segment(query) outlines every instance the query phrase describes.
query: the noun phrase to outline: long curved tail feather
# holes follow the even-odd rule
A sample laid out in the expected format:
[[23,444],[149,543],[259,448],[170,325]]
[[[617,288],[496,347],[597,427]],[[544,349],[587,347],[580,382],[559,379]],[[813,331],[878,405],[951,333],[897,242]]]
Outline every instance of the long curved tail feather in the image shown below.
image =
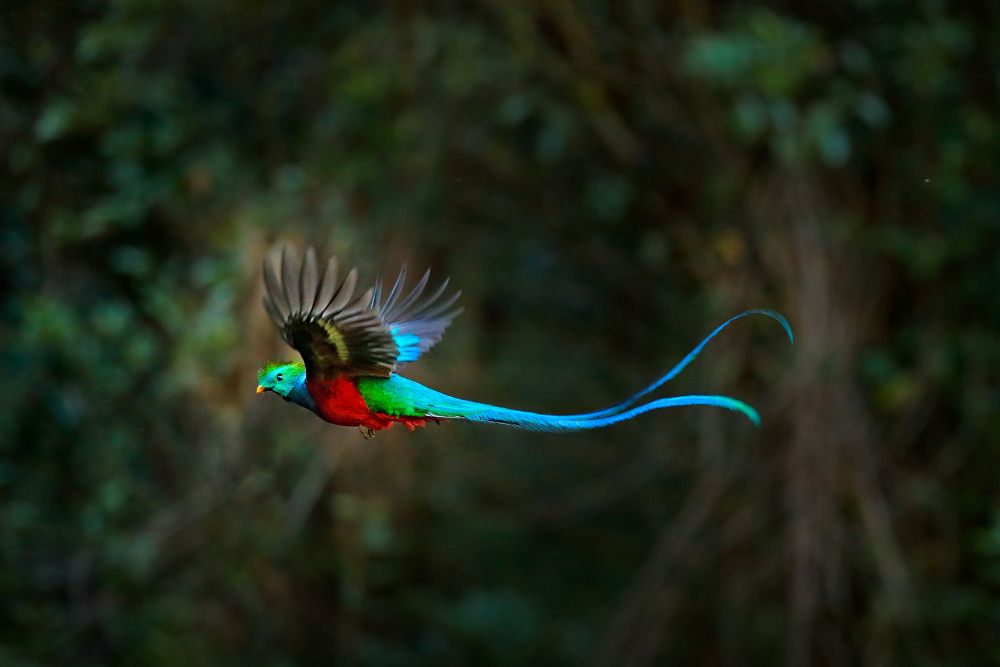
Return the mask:
[[758,413],[750,406],[738,400],[724,396],[697,395],[675,397],[658,399],[634,408],[601,418],[580,418],[570,415],[551,415],[527,412],[492,406],[470,403],[466,414],[439,415],[446,418],[455,418],[473,422],[484,422],[508,425],[527,430],[556,433],[596,429],[601,428],[625,421],[647,412],[660,409],[684,406],[716,406],[739,412],[759,427],[760,421]]
[[767,309],[752,309],[740,313],[725,321],[710,333],[677,364],[649,385],[617,404],[602,410],[565,416],[574,419],[602,419],[623,411],[635,404],[638,400],[654,391],[677,376],[689,365],[693,362],[709,343],[714,338],[735,321],[751,315],[764,315],[778,322],[784,330],[792,344],[794,344],[794,334],[786,318],[778,312]]
[[565,432],[601,428],[624,421],[654,410],[684,406],[715,406],[741,413],[756,425],[760,423],[759,415],[750,405],[731,397],[714,395],[690,395],[657,399],[637,406],[638,401],[681,373],[702,351],[710,341],[734,321],[753,314],[765,315],[778,322],[794,344],[794,336],[786,319],[774,310],[754,309],[738,314],[717,327],[676,365],[652,383],[614,406],[594,412],[565,415],[543,414],[518,410],[465,400],[444,394],[397,375],[370,381],[384,384],[396,403],[408,405],[410,410],[406,415],[420,418],[460,420],[504,424],[528,430],[551,432]]

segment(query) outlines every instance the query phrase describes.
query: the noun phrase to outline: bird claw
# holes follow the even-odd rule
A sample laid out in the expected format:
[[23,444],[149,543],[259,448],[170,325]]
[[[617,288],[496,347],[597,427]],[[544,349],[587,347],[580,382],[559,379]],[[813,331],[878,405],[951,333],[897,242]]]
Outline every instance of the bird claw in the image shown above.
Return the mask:
[[373,439],[374,435],[374,430],[370,427],[359,426],[359,429],[363,437],[367,440]]

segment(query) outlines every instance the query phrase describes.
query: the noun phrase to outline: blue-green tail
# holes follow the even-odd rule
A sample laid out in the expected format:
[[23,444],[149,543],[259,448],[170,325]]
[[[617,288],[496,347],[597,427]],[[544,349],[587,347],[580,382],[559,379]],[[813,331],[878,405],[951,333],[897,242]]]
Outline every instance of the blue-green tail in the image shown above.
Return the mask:
[[[521,429],[546,432],[568,432],[601,428],[625,421],[647,412],[659,409],[684,406],[716,406],[742,413],[756,425],[760,423],[759,415],[752,407],[738,400],[724,396],[700,395],[688,395],[679,397],[663,398],[601,418],[582,418],[572,415],[553,415],[534,413],[456,400],[466,404],[460,410],[461,414],[453,414],[449,417],[475,422],[483,422],[510,425]],[[439,416],[449,418],[448,414]]]
[[[790,341],[794,345],[794,335],[790,326],[785,317],[778,312],[767,309],[751,309],[732,317],[720,325],[708,335],[677,364],[649,385],[621,402],[604,410],[568,416],[566,418],[583,419],[601,419],[618,414],[642,398],[676,377],[697,358],[709,342],[735,321],[751,315],[763,315],[776,321],[782,326]],[[742,403],[753,415],[745,413],[754,423],[759,423],[754,410]],[[742,412],[740,408],[732,408]]]
[[732,322],[752,314],[764,315],[778,321],[793,343],[795,338],[787,321],[780,313],[769,310],[758,309],[746,311],[729,319],[704,338],[697,346],[676,365],[648,386],[616,405],[599,411],[570,415],[550,415],[510,409],[451,397],[399,376],[390,377],[387,382],[392,385],[391,393],[413,407],[421,414],[429,417],[504,424],[535,431],[556,432],[576,431],[600,428],[624,421],[653,410],[676,407],[701,405],[726,408],[743,414],[757,426],[760,421],[758,413],[749,405],[732,397],[707,395],[690,395],[659,399],[637,406],[639,400],[678,375],[698,356],[708,343]]

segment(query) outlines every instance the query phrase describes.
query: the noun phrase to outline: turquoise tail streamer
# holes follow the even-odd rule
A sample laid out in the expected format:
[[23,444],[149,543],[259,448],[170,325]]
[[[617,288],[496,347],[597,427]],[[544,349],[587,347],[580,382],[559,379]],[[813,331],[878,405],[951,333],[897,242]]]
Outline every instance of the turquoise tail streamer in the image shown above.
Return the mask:
[[528,430],[555,432],[577,431],[600,428],[624,421],[654,410],[685,406],[714,406],[740,412],[758,426],[761,420],[755,409],[743,402],[727,396],[705,395],[690,395],[658,399],[636,406],[638,401],[678,375],[697,358],[709,342],[733,322],[747,316],[757,314],[766,316],[778,322],[794,344],[794,335],[786,319],[776,311],[756,309],[738,314],[717,327],[677,364],[652,383],[614,406],[595,412],[566,415],[552,415],[517,410],[470,401],[445,395],[398,376],[390,378],[398,395],[406,395],[430,418],[461,419],[473,422],[485,422],[509,425]]
[[684,406],[711,406],[720,407],[742,413],[756,425],[760,424],[759,414],[752,407],[738,400],[724,396],[700,395],[689,395],[680,397],[662,398],[606,417],[581,419],[571,415],[551,415],[527,412],[492,406],[469,403],[459,418],[473,422],[484,422],[508,425],[527,430],[546,432],[569,432],[601,428],[632,419],[637,416],[654,410]]
[[608,408],[593,412],[565,416],[574,419],[602,419],[620,412],[635,404],[638,400],[654,391],[677,376],[689,365],[693,362],[710,342],[733,322],[751,315],[762,315],[777,321],[782,327],[792,344],[794,344],[794,334],[786,318],[778,312],[767,309],[752,309],[737,314],[721,324],[709,334],[678,363],[649,385],[617,404]]

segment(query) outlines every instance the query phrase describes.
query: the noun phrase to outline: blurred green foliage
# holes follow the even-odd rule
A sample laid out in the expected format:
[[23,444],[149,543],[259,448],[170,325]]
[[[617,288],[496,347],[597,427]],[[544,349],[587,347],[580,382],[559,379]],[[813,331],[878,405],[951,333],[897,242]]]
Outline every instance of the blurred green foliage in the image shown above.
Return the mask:
[[[7,384],[0,410],[0,664],[715,664],[984,664],[1000,660],[1000,382],[1000,78],[1000,5],[859,0],[833,5],[684,2],[269,3],[7,2],[0,7],[0,356]],[[372,442],[253,392],[255,371],[268,358],[287,357],[259,307],[261,254],[279,238],[316,244],[372,277],[407,262],[453,276],[467,308],[439,348],[407,373],[452,394],[518,407],[573,412],[613,402],[677,359],[719,320],[750,306],[787,312],[801,341],[788,353],[774,328],[750,324],[718,341],[676,387],[742,396],[762,410],[763,431],[709,410],[659,414],[606,431],[562,438],[459,425],[380,435]]]

